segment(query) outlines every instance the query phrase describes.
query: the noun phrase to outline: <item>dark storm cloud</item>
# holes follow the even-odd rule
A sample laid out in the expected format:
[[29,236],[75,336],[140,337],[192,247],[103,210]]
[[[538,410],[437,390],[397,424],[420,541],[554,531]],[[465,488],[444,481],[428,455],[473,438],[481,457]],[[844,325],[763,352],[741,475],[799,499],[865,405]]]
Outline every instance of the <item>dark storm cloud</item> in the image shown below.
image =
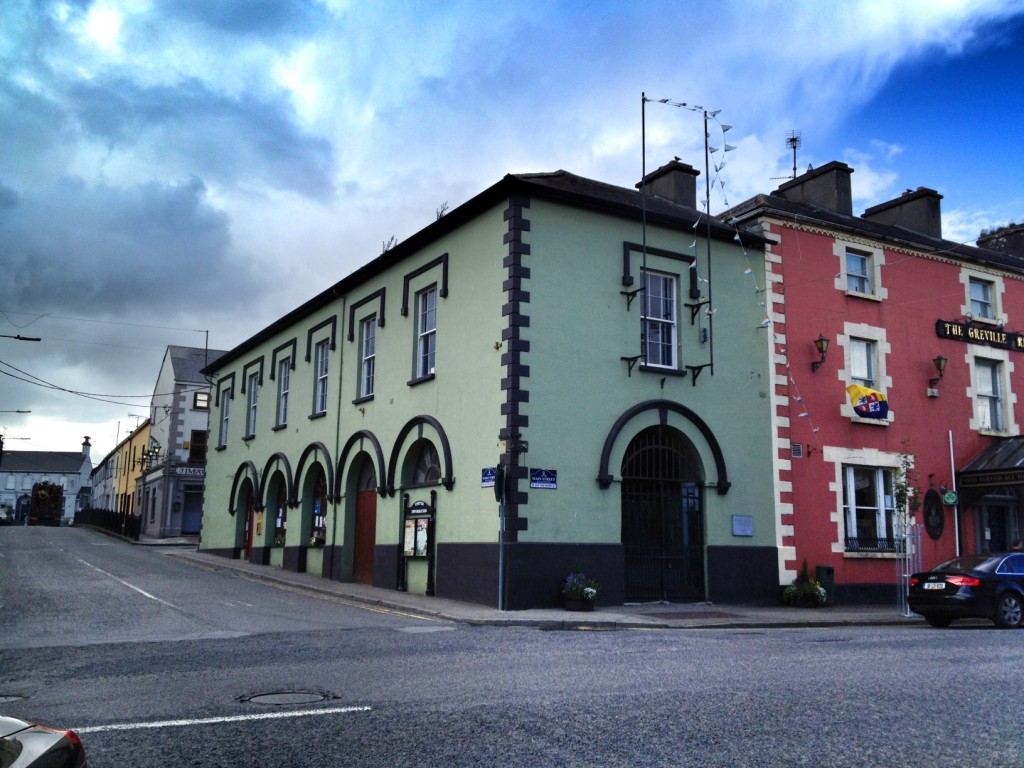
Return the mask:
[[314,31],[330,22],[330,14],[321,3],[310,0],[294,0],[290,3],[279,0],[223,0],[219,2],[184,3],[179,0],[165,0],[154,5],[159,14],[182,22],[203,24],[213,29],[235,35],[258,35],[262,37],[278,35],[291,35]]
[[236,98],[217,93],[198,80],[190,79],[174,85],[145,87],[124,78],[98,78],[73,84],[68,91],[69,108],[77,116],[88,138],[102,142],[111,152],[151,153],[161,165],[166,163],[226,184],[251,184],[256,182],[316,199],[328,199],[333,193],[334,152],[329,141],[303,132],[291,119],[294,113],[286,100],[250,95]]
[[114,314],[181,312],[186,306],[200,310],[203,304],[216,301],[221,307],[257,288],[243,266],[229,262],[228,253],[231,242],[228,216],[207,203],[204,184],[196,178],[181,184],[150,183],[129,188],[92,187],[77,179],[68,179],[44,192],[5,196],[14,203],[0,209],[0,269],[5,277],[0,285],[0,307],[31,312],[93,313]]

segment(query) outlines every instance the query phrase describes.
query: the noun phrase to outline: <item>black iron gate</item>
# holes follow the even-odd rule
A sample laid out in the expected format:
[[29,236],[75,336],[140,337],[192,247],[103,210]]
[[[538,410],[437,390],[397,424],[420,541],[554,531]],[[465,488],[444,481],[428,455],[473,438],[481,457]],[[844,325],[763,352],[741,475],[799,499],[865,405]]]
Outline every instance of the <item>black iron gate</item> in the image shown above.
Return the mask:
[[642,431],[631,443],[623,463],[622,482],[622,538],[625,560],[625,598],[630,601],[703,599],[705,595],[704,572],[704,543],[700,489],[701,464],[691,443],[678,431],[665,427],[655,427]]

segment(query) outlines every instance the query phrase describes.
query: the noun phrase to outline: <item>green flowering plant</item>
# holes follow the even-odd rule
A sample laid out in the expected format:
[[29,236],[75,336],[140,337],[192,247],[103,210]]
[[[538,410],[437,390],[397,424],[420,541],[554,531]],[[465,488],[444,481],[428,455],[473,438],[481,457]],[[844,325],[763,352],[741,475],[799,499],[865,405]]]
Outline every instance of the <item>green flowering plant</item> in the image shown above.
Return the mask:
[[314,532],[310,539],[309,545],[313,547],[319,547],[325,545],[325,535],[320,532]]
[[804,560],[800,574],[783,592],[783,603],[787,605],[824,605],[827,600],[827,594],[825,589],[817,580],[809,575],[807,561]]
[[571,572],[566,579],[562,586],[562,594],[565,598],[593,602],[597,600],[600,592],[600,584],[596,579],[589,577],[582,572]]

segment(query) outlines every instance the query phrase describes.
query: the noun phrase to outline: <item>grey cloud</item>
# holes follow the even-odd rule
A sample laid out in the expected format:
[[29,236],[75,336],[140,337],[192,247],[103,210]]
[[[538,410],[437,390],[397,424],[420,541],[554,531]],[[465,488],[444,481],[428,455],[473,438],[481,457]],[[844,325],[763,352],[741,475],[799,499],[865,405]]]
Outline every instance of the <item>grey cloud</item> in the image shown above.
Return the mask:
[[204,185],[198,178],[178,185],[152,183],[130,188],[92,187],[77,179],[69,179],[46,192],[23,195],[16,204],[0,209],[0,270],[5,276],[0,288],[0,307],[27,311],[176,313],[189,306],[200,312],[205,302],[229,307],[232,295],[241,298],[260,287],[243,265],[232,264],[229,253],[231,242],[228,216],[206,203]]
[[333,196],[334,151],[329,141],[303,132],[289,117],[292,108],[283,98],[276,101],[251,95],[235,99],[215,92],[194,78],[172,86],[144,87],[124,78],[98,78],[73,85],[69,92],[70,103],[86,132],[115,151],[138,153],[153,152],[161,164],[173,159],[173,165],[227,184],[261,183],[320,200]]

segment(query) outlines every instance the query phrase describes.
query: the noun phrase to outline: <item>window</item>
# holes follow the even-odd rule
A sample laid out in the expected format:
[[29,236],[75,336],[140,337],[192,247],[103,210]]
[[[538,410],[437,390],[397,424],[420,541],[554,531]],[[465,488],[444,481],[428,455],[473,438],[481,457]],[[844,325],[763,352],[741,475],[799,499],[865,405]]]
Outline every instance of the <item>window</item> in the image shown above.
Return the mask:
[[327,408],[329,341],[325,340],[318,343],[315,348],[316,374],[314,398],[314,414],[321,414],[326,413]]
[[314,490],[312,524],[311,538],[315,538],[319,537],[322,543],[326,533],[327,493],[327,487],[325,478],[322,471],[317,478]]
[[224,388],[221,393],[221,402],[220,406],[221,412],[219,436],[219,447],[227,446],[230,410],[230,404],[232,397],[232,393],[230,388]]
[[416,378],[423,378],[433,375],[435,371],[436,341],[436,312],[437,290],[435,286],[421,292],[417,296],[417,345]]
[[425,440],[420,446],[413,470],[413,484],[431,484],[438,483],[441,478],[441,468],[437,452],[433,444]]
[[290,375],[291,365],[290,358],[285,358],[278,363],[277,382],[277,399],[276,426],[282,426],[287,423],[288,409],[288,399],[290,384]]
[[374,395],[375,356],[375,338],[377,326],[376,315],[363,321],[361,325],[361,357],[359,387],[358,392],[360,398],[367,398]]
[[259,373],[253,373],[249,376],[248,383],[247,414],[247,423],[246,436],[253,436],[256,432],[256,425],[257,409],[259,386]]
[[975,360],[975,374],[976,378],[975,395],[975,419],[979,430],[1004,431],[1001,389],[1001,363],[996,360],[979,359]]
[[644,295],[642,325],[642,341],[643,361],[646,366],[676,368],[677,329],[676,318],[676,278],[670,275],[646,271],[643,276],[644,282]]
[[192,430],[189,446],[189,454],[188,461],[192,463],[202,463],[206,461],[208,432],[204,430]]
[[872,270],[871,255],[863,252],[847,249],[846,258],[847,291],[866,294],[873,294],[872,283]]
[[850,355],[849,368],[851,380],[864,386],[872,389],[876,388],[876,351],[875,342],[864,339],[850,338],[848,349]]
[[969,278],[970,310],[972,317],[978,319],[995,320],[996,316],[993,301],[993,286],[991,282],[973,278]]
[[194,393],[193,410],[209,410],[210,395],[209,391],[197,391]]
[[873,551],[896,552],[894,531],[895,503],[894,499],[893,470],[886,468],[847,465],[842,467],[843,475],[843,504],[846,529],[846,551]]

